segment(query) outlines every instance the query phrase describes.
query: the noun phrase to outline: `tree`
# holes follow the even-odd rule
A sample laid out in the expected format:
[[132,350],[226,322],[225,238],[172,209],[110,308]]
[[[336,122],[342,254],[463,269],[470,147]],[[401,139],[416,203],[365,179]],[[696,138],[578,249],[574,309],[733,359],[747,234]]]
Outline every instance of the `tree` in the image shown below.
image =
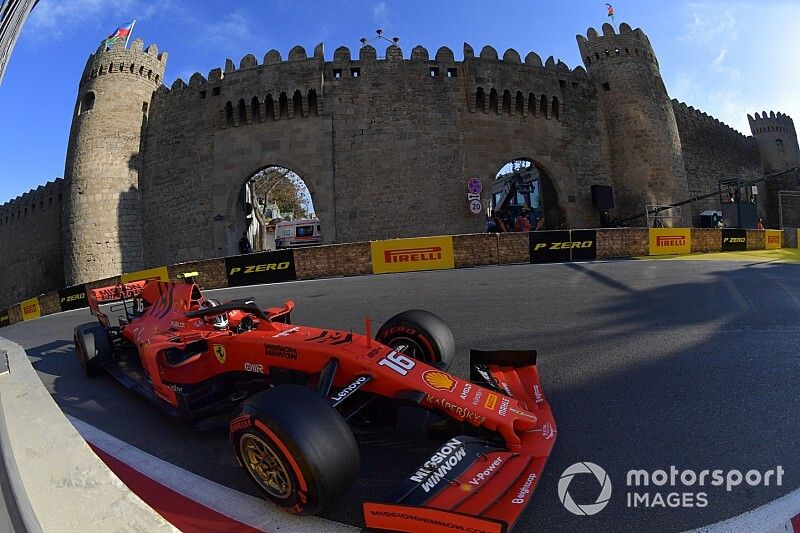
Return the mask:
[[293,212],[295,218],[306,218],[309,213],[308,190],[300,177],[288,169],[280,167],[269,167],[256,174],[251,181],[255,195],[263,203],[276,203],[282,213]]

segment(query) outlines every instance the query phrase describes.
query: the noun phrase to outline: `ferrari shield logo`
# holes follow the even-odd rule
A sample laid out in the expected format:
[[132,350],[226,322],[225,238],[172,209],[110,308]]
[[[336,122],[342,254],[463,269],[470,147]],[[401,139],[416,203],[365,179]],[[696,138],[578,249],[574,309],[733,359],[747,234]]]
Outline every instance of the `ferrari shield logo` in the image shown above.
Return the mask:
[[225,362],[226,356],[226,351],[225,346],[216,344],[212,348],[217,359],[221,364]]

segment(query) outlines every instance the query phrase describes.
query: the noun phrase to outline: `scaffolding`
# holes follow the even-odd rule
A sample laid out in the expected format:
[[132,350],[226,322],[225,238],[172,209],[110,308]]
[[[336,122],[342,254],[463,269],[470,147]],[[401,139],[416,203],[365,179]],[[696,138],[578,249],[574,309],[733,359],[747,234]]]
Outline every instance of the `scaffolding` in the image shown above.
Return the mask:
[[[647,222],[647,227],[683,227],[683,213],[681,207],[677,206],[654,204],[646,204],[645,209],[645,214]],[[668,221],[668,224],[664,224],[664,221]]]

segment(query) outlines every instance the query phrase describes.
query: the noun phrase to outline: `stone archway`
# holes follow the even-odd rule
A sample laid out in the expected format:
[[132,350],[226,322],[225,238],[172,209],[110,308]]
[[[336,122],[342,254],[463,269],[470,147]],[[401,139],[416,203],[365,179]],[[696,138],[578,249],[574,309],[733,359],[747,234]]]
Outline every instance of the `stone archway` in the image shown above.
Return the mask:
[[513,221],[525,211],[529,211],[528,215],[532,230],[557,229],[567,228],[566,215],[560,204],[558,190],[550,173],[538,162],[529,158],[515,158],[502,165],[496,175],[490,191],[490,203],[494,217],[499,217],[509,227],[513,227]]
[[[283,164],[267,164],[247,174],[232,184],[226,198],[225,215],[216,220],[216,239],[223,249],[225,255],[241,254],[240,243],[244,234],[247,238],[254,252],[275,249],[274,226],[277,221],[317,216],[313,181],[305,178],[303,172]],[[273,193],[286,181],[295,182],[301,194],[301,212],[288,212],[275,203]],[[265,177],[265,187],[259,187],[256,182]]]

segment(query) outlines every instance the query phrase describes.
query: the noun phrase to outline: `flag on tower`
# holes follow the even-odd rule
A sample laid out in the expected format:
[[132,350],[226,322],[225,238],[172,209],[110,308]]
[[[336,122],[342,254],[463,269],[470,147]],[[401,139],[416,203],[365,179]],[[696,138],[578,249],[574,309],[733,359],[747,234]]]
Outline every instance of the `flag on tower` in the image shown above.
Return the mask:
[[102,44],[105,44],[107,49],[112,47],[115,43],[123,39],[125,40],[125,46],[127,47],[128,42],[134,26],[136,21],[137,20],[133,20],[133,21],[125,25],[119,27],[110,35],[106,39],[102,41]]
[[611,19],[613,24],[615,21],[614,14],[614,10],[613,6],[609,3],[606,3],[605,5],[607,9],[607,13],[609,18]]

